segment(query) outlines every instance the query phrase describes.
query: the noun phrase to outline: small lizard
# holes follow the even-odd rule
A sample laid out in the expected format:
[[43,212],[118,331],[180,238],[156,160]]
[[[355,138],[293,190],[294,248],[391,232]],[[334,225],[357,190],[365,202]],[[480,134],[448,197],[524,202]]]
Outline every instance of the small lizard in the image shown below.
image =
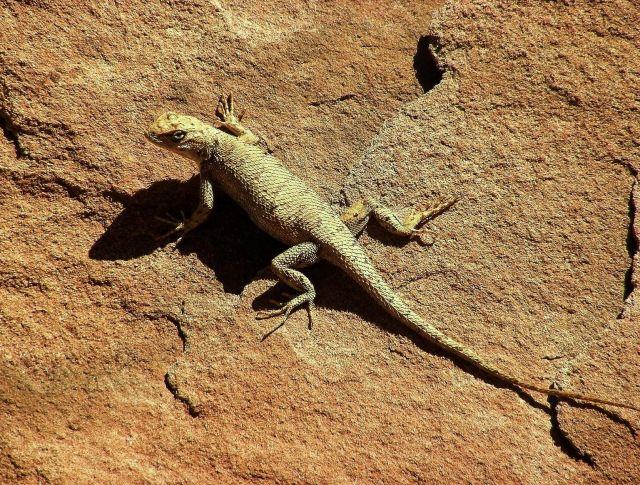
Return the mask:
[[391,315],[407,327],[428,340],[504,383],[553,396],[609,405],[640,411],[637,406],[582,394],[546,388],[509,375],[485,361],[464,345],[444,334],[413,311],[383,279],[376,270],[356,238],[372,217],[393,234],[410,237],[420,236],[422,224],[446,210],[454,203],[453,199],[434,204],[429,209],[413,212],[403,219],[373,198],[361,199],[338,216],[331,206],[273,156],[259,146],[260,139],[241,123],[242,118],[235,115],[233,98],[221,96],[216,111],[217,118],[211,126],[194,117],[168,112],[161,115],[151,124],[145,135],[153,143],[192,160],[200,171],[200,188],[199,205],[191,216],[180,221],[164,219],[176,226],[160,238],[182,233],[175,244],[206,219],[214,206],[214,189],[223,191],[238,203],[259,228],[290,247],[271,261],[271,269],[280,280],[300,293],[278,309],[260,314],[259,318],[281,316],[282,320],[276,329],[283,325],[293,310],[306,304],[311,319],[316,292],[312,283],[300,270],[323,259],[339,267],[358,283]]

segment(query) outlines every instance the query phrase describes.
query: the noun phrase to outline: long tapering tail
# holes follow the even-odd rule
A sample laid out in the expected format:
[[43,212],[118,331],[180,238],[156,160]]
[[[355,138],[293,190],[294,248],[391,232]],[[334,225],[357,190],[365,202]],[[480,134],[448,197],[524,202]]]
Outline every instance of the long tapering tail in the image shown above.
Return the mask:
[[387,312],[409,328],[446,351],[450,352],[491,376],[505,383],[552,396],[608,405],[640,411],[639,407],[623,403],[577,393],[545,388],[511,376],[498,369],[484,360],[459,342],[447,336],[410,309],[400,297],[382,278],[360,245],[351,238],[345,238],[344,244],[334,244],[329,250],[328,259],[340,267],[366,290]]

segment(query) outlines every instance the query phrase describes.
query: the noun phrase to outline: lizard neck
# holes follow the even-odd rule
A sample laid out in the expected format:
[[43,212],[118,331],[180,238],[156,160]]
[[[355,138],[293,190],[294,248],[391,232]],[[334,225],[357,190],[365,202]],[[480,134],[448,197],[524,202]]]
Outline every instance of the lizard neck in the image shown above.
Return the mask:
[[220,157],[220,149],[221,143],[225,137],[231,136],[212,126],[208,126],[204,143],[192,152],[189,158],[195,162],[198,169],[201,170],[205,166],[213,162]]

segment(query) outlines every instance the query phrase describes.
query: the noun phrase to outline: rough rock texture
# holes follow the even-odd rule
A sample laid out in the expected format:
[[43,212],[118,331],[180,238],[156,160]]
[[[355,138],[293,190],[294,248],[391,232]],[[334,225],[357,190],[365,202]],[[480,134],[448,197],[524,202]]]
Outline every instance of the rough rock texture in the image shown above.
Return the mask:
[[[336,205],[369,192],[397,206],[418,206],[434,194],[458,193],[462,202],[430,225],[435,243],[429,248],[388,238],[373,226],[362,239],[382,273],[418,311],[504,369],[539,382],[640,403],[638,274],[632,270],[640,228],[634,217],[640,198],[637,181],[640,140],[638,118],[640,14],[633,2],[449,2],[430,19],[437,2],[201,2],[93,2],[84,7],[69,1],[0,2],[0,157],[2,222],[0,229],[0,481],[8,483],[312,482],[637,483],[640,478],[639,414],[549,401],[501,386],[408,334],[335,269],[324,264],[308,271],[320,292],[315,327],[308,331],[305,312],[298,312],[281,332],[260,343],[272,323],[253,320],[253,311],[282,296],[265,279],[251,280],[282,247],[257,231],[237,207],[223,199],[209,222],[189,236],[178,251],[156,244],[151,236],[165,229],[153,216],[195,207],[194,167],[146,143],[140,134],[155,115],[166,108],[211,117],[218,91],[233,91],[247,110],[246,122],[269,139],[276,154]],[[428,47],[430,43],[443,80],[423,96],[438,78]]]

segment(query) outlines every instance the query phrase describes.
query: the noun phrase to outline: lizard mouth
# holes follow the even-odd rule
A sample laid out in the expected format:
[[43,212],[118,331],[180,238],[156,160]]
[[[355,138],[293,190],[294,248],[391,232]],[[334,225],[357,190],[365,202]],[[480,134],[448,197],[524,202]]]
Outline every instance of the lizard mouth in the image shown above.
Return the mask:
[[160,143],[160,139],[154,134],[151,132],[148,131],[144,133],[145,138],[153,143],[157,144]]

